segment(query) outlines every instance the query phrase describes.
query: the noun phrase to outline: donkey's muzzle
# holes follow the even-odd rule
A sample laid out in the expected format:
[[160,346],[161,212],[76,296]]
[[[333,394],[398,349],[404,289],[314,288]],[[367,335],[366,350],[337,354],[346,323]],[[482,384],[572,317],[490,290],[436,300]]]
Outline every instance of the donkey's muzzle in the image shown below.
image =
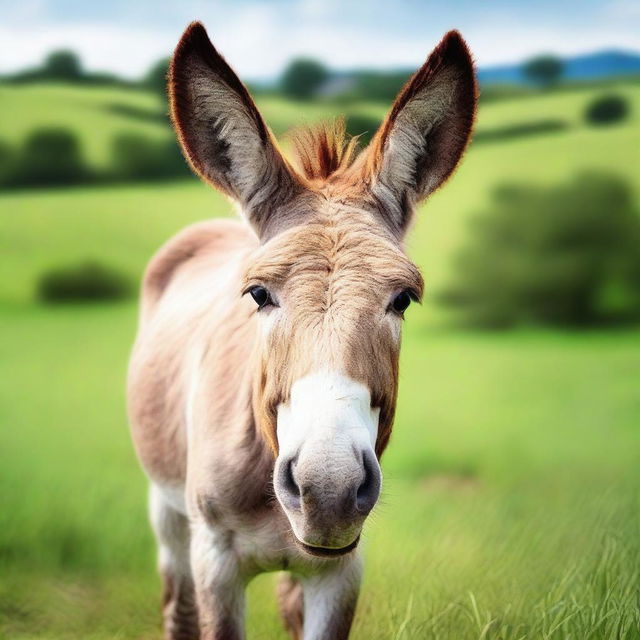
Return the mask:
[[299,455],[278,461],[274,482],[277,496],[291,523],[294,534],[305,550],[314,555],[330,556],[343,554],[355,548],[364,520],[376,503],[380,492],[381,482],[380,468],[372,450],[359,451],[355,450],[348,451],[348,455],[337,455],[311,456],[303,450]]

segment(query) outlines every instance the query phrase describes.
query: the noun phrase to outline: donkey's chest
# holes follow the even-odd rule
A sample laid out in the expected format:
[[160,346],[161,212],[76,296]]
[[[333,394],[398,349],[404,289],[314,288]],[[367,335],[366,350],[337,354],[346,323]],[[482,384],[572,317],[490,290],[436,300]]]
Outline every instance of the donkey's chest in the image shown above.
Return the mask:
[[277,508],[273,509],[252,518],[221,518],[218,522],[207,525],[211,534],[210,538],[211,552],[218,554],[230,554],[247,577],[264,572],[288,570],[301,575],[315,572],[325,561],[311,557],[301,552],[296,544],[285,516]]
[[300,573],[305,573],[312,568],[311,563],[297,549],[290,533],[285,530],[281,523],[275,521],[263,523],[256,527],[241,528],[232,532],[232,547],[242,566],[246,567],[247,573],[255,573],[284,570],[290,570]]
[[193,501],[186,499],[184,487],[158,486],[164,499],[176,511],[188,515],[187,502],[198,505],[199,516],[204,516],[202,523],[209,530],[198,551],[207,556],[234,558],[245,575],[250,576],[265,572],[287,570],[300,574],[312,573],[326,562],[321,559],[312,558],[298,549],[286,517],[275,504],[252,512],[231,510],[225,501],[215,502],[214,497],[201,495]]

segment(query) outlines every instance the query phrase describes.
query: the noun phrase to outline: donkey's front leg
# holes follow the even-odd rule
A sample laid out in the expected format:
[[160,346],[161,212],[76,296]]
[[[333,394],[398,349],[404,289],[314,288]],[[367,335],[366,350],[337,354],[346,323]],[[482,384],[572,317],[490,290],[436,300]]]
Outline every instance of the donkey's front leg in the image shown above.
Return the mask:
[[242,578],[237,558],[232,549],[228,534],[211,529],[203,522],[197,522],[192,524],[191,562],[195,586],[201,632],[200,640],[242,640],[244,636],[244,609],[246,581]]
[[357,602],[362,572],[362,561],[357,553],[353,553],[338,561],[335,565],[320,573],[303,579],[304,601],[304,640],[344,640],[348,638]]

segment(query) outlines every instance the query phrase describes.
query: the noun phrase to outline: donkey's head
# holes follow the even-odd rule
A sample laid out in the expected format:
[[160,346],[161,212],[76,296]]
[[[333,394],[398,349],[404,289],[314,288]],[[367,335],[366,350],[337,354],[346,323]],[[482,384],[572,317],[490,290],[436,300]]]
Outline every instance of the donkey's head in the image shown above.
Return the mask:
[[354,158],[353,142],[344,145],[343,130],[318,129],[300,135],[295,144],[300,168],[297,172],[281,154],[245,87],[211,44],[201,24],[190,25],[177,48],[170,71],[170,94],[173,120],[186,156],[197,173],[236,201],[261,241],[248,266],[240,291],[255,308],[260,329],[257,338],[254,401],[255,415],[277,458],[274,475],[275,492],[302,547],[314,555],[338,555],[356,547],[363,522],[377,500],[382,480],[378,460],[389,440],[396,404],[401,326],[404,312],[412,301],[421,299],[423,284],[419,271],[404,253],[402,243],[416,204],[438,188],[454,170],[467,144],[473,124],[476,101],[476,87],[471,56],[458,32],[450,32],[406,85],[368,148]]

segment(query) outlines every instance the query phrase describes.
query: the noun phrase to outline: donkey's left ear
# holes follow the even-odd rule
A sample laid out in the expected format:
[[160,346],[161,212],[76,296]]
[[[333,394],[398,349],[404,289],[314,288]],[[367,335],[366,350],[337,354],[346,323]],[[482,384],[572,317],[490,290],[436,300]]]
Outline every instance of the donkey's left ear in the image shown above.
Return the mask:
[[244,85],[211,43],[202,24],[195,21],[186,29],[177,47],[170,65],[168,81],[172,120],[185,155],[197,174],[239,203],[258,235],[264,236],[266,228],[279,209],[302,189],[300,182],[279,151],[255,104]]
[[472,57],[461,35],[456,31],[449,31],[424,64],[408,82],[398,96],[390,112],[372,141],[366,157],[366,169],[371,185],[371,191],[382,210],[386,220],[395,233],[402,236],[410,221],[414,205],[438,188],[452,173],[459,161],[469,141],[474,123],[477,100],[477,87]]

